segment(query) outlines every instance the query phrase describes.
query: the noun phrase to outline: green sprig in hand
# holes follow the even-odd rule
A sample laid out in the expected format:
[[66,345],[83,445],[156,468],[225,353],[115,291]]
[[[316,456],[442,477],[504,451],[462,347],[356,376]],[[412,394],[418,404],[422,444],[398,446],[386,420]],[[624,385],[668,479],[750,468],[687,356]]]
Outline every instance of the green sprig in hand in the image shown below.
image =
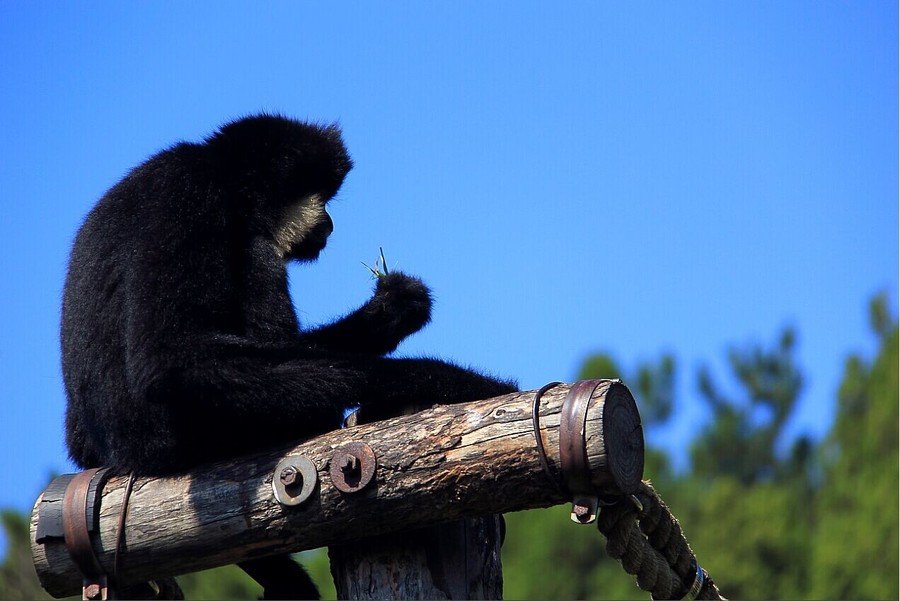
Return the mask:
[[389,271],[382,247],[379,247],[380,256],[376,260],[373,268],[364,262],[361,263],[371,272],[374,279],[380,279],[389,274]]

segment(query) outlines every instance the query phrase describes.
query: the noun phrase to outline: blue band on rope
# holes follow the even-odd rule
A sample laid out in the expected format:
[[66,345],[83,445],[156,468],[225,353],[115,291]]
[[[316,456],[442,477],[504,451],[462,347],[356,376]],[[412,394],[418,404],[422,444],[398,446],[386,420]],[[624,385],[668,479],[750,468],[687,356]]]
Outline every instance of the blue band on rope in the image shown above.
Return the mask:
[[705,574],[699,563],[696,563],[696,574],[695,579],[691,587],[687,593],[682,599],[682,601],[695,601],[697,598],[703,586],[705,578]]

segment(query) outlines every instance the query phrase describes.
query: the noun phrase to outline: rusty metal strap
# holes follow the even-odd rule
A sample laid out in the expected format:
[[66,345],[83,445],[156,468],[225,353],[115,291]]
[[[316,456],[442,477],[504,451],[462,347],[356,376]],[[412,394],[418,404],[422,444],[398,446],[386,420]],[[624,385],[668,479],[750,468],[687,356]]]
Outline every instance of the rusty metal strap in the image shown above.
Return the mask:
[[532,406],[532,419],[533,431],[538,455],[542,468],[550,481],[556,486],[563,487],[551,470],[548,461],[540,427],[540,402],[541,398],[545,392],[554,387],[562,384],[561,382],[555,381],[547,384],[540,388],[535,394]]
[[52,539],[62,539],[64,535],[62,520],[62,501],[68,486],[75,474],[65,474],[55,478],[48,486],[42,494],[38,514],[38,519],[35,542],[39,544],[43,544]]
[[551,481],[572,498],[573,508],[571,515],[572,520],[581,524],[591,523],[596,519],[597,509],[601,499],[592,485],[586,445],[586,423],[588,408],[594,392],[605,380],[594,379],[579,381],[571,386],[561,408],[559,434],[560,477],[558,478],[551,472],[540,429],[539,416],[541,395],[561,382],[551,382],[539,389],[534,396],[532,411],[532,418],[535,441],[538,454],[543,470]]
[[99,489],[109,473],[106,469],[94,468],[75,475],[68,484],[63,497],[62,520],[65,544],[72,559],[86,580],[98,580],[104,578],[104,571],[95,554],[91,540],[91,531],[97,527],[96,513],[100,506],[96,502]]
[[533,432],[540,462],[544,471],[550,480],[564,491],[571,494],[591,493],[593,489],[591,482],[591,473],[587,457],[585,434],[585,427],[588,407],[594,391],[604,381],[595,379],[579,381],[572,385],[562,405],[560,418],[559,437],[560,475],[558,479],[551,470],[540,430],[540,400],[544,393],[562,383],[557,381],[546,384],[537,391],[533,399],[532,412]]
[[563,403],[560,420],[559,439],[560,465],[564,484],[571,494],[592,494],[591,473],[586,450],[585,431],[588,406],[595,390],[600,384],[602,380],[583,380],[572,385]]
[[88,524],[88,515],[92,508],[88,507],[88,494],[91,482],[100,469],[95,468],[75,475],[69,483],[63,496],[63,525],[65,544],[73,560],[84,576],[96,576],[102,574],[102,569],[94,553],[90,538],[90,532]]
[[588,408],[593,394],[603,380],[585,380],[574,383],[566,396],[561,409],[559,437],[560,466],[564,485],[572,497],[573,506],[570,516],[573,521],[580,524],[589,524],[596,520],[600,498],[591,483],[591,473],[586,446],[586,423]]

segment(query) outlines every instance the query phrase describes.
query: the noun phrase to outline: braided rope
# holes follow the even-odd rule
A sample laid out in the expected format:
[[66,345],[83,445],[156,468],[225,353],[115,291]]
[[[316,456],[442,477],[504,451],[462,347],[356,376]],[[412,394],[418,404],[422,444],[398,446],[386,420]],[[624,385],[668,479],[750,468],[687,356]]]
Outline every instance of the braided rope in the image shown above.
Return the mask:
[[[679,523],[648,481],[642,481],[638,491],[633,495],[624,496],[611,503],[603,504],[597,519],[598,530],[607,538],[607,554],[620,561],[626,572],[635,576],[639,587],[651,593],[653,599],[724,600],[710,576],[698,563],[684,536]],[[534,396],[532,411],[533,428],[537,452],[543,469],[549,480],[562,490],[567,492],[567,487],[550,469],[540,430],[539,414],[540,398],[548,390],[561,382],[551,382],[538,390]]]
[[636,494],[630,498],[633,502],[623,502],[602,507],[598,520],[598,528],[607,539],[607,553],[615,559],[620,560],[625,571],[635,576],[639,587],[651,593],[653,599],[724,599],[712,579],[699,565],[685,538],[678,522],[650,484],[645,480]]

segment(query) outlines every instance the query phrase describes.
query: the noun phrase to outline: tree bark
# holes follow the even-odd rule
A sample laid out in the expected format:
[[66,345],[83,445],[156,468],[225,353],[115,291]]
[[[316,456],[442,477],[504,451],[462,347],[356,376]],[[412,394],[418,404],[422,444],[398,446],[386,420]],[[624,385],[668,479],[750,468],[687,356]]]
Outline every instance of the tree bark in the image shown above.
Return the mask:
[[502,573],[500,559],[501,519],[498,515],[463,519],[448,523],[329,547],[329,556],[338,599],[369,600],[396,599],[502,599]]
[[[559,504],[570,499],[543,470],[536,449],[531,417],[533,390],[465,404],[440,406],[416,414],[327,433],[284,452],[260,454],[200,468],[177,478],[137,478],[129,502],[117,580],[124,584],[191,572],[260,557],[315,548],[462,519]],[[607,380],[596,389],[585,420],[584,436],[591,481],[599,492],[616,495],[636,491],[643,471],[643,439],[636,404],[624,384]],[[78,593],[81,577],[60,538],[34,542],[43,494],[37,501],[32,518],[32,550],[36,570],[44,588],[56,597]],[[345,493],[337,489],[330,476],[331,461],[341,446],[354,440],[367,443],[378,459],[372,482],[357,492]],[[112,477],[100,491],[98,530],[91,539],[101,566],[112,576],[118,523],[127,477]],[[310,458],[319,478],[311,497],[297,506],[282,505],[272,495],[275,465],[286,455]],[[551,471],[558,474],[560,410],[569,387],[562,385],[548,391],[540,401],[540,429]],[[351,569],[337,577],[363,585],[363,577],[375,578]],[[449,598],[457,595],[432,571],[433,586]],[[498,538],[489,526],[478,526],[473,532],[487,541]],[[489,598],[497,596],[492,590],[473,591],[464,595]],[[393,574],[389,586],[401,591],[399,575]],[[347,547],[334,552],[347,558]]]

